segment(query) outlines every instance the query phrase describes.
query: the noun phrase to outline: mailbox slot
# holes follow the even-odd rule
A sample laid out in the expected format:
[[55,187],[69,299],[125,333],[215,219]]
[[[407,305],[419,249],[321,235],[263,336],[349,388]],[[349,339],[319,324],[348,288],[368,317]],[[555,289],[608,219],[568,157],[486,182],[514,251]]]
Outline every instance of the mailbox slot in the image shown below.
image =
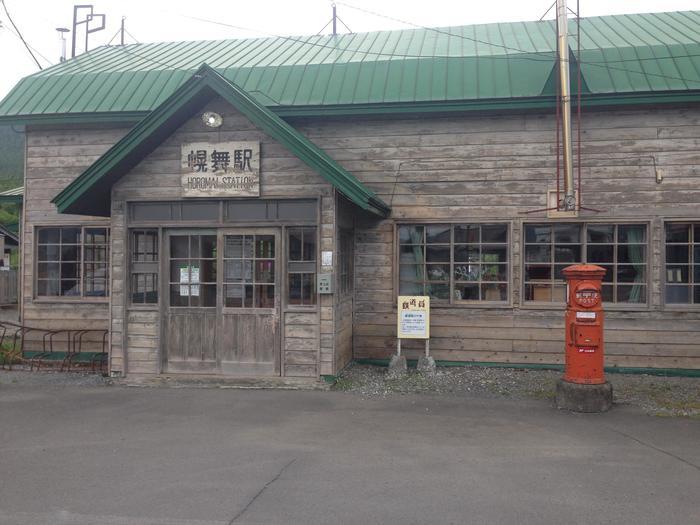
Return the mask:
[[574,342],[576,346],[585,346],[589,347],[591,346],[596,347],[600,345],[601,337],[601,331],[598,325],[577,325],[575,327],[575,333]]

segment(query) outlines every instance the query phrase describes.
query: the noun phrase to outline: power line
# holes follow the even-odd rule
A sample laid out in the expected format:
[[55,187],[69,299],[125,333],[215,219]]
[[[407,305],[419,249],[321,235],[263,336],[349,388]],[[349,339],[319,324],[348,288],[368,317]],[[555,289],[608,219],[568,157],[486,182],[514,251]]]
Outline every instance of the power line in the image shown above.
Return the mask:
[[21,40],[25,46],[25,47],[41,71],[43,69],[41,65],[32,51],[30,47],[25,40],[22,35],[20,31],[14,22],[8,10],[4,0],[0,0],[5,12],[8,19],[14,28],[17,33],[17,35]]
[[[30,48],[40,57],[46,61],[49,65],[53,65],[54,64],[39,51],[35,48],[33,46],[29,45]],[[21,40],[21,38],[19,34],[14,31],[11,27],[5,27],[8,31],[16,37]],[[2,28],[1,24],[0,28]]]

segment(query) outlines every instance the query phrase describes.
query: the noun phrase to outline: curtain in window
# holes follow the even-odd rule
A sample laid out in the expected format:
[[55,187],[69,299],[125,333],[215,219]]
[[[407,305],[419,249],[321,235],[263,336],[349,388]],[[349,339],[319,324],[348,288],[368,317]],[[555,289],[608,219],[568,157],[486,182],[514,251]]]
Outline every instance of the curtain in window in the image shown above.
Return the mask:
[[[637,244],[629,244],[628,251],[631,262],[637,267],[644,264],[644,229],[635,229],[628,230],[628,242]],[[636,303],[644,302],[644,287],[645,279],[644,272],[637,271],[635,278],[634,285],[631,290],[629,302]]]
[[[425,260],[423,250],[424,236],[423,238],[424,233],[422,228],[412,228],[409,233],[412,245],[413,245],[413,253],[416,271],[416,281],[424,281]],[[424,293],[429,294],[430,293],[428,289]],[[427,282],[425,287],[428,288]]]

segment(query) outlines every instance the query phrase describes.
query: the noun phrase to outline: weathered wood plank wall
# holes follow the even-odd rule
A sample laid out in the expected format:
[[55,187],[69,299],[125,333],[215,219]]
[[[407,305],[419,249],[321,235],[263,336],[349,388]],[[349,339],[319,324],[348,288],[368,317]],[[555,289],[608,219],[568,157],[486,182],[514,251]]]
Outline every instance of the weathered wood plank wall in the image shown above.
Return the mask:
[[[257,128],[236,110],[222,101],[216,101],[206,107],[223,115],[224,125],[216,131],[203,128],[199,115],[192,118],[120,180],[113,188],[113,212],[112,231],[113,243],[119,243],[121,250],[115,247],[113,257],[115,268],[124,267],[127,242],[127,225],[123,215],[128,208],[127,201],[148,200],[177,200],[181,198],[181,146],[182,142],[251,140],[261,142],[261,198],[315,198],[320,200],[319,250],[333,250],[334,245],[335,195],[331,186],[285,148]],[[333,360],[333,316],[332,297],[321,297],[319,306],[308,308],[283,307],[281,314],[282,353],[281,374],[292,377],[318,377],[321,368],[330,373]],[[115,295],[113,299],[112,321],[113,359],[121,352],[125,355],[128,373],[160,373],[159,350],[161,346],[158,307],[130,306],[129,301]],[[280,279],[280,294],[285,294],[283,287],[284,279]]]
[[74,298],[34,298],[35,229],[40,226],[70,226],[90,224],[109,226],[110,220],[103,218],[58,214],[54,205],[49,201],[129,130],[123,127],[77,128],[53,128],[27,127],[26,134],[24,217],[22,241],[21,293],[22,307],[22,322],[30,326],[54,329],[108,329],[110,298],[81,301]]
[[[496,220],[511,220],[513,239],[520,240],[524,220],[548,222],[542,214],[523,215],[526,211],[546,207],[546,190],[555,188],[555,160],[553,115],[525,114],[520,115],[368,120],[300,121],[294,123],[310,138],[393,206],[392,219],[358,225],[355,250],[356,278],[354,329],[354,357],[387,358],[395,349],[394,226],[403,221],[442,221],[451,223]],[[700,368],[700,311],[689,308],[683,312],[662,306],[663,218],[700,219],[700,108],[585,112],[582,127],[583,202],[601,213],[584,212],[580,220],[645,220],[650,226],[650,304],[641,308],[608,307],[606,345],[608,364],[624,366]],[[434,307],[432,317],[432,349],[436,358],[447,360],[554,363],[563,361],[563,322],[561,308],[536,308],[521,303],[522,264],[519,241],[512,243],[511,290],[513,305],[500,308]],[[656,183],[656,172],[664,176],[662,184]]]

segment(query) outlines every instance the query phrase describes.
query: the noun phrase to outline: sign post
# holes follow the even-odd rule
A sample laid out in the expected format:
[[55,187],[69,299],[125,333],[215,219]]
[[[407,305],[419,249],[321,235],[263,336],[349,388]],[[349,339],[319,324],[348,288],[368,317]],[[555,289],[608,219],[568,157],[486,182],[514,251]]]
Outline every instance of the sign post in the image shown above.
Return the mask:
[[430,296],[399,296],[397,304],[397,353],[392,357],[389,367],[389,373],[396,375],[403,373],[407,370],[406,358],[401,353],[401,339],[423,339],[425,343],[425,354],[419,359],[418,370],[423,372],[430,373],[435,371],[435,361],[430,355],[429,339],[430,335]]

